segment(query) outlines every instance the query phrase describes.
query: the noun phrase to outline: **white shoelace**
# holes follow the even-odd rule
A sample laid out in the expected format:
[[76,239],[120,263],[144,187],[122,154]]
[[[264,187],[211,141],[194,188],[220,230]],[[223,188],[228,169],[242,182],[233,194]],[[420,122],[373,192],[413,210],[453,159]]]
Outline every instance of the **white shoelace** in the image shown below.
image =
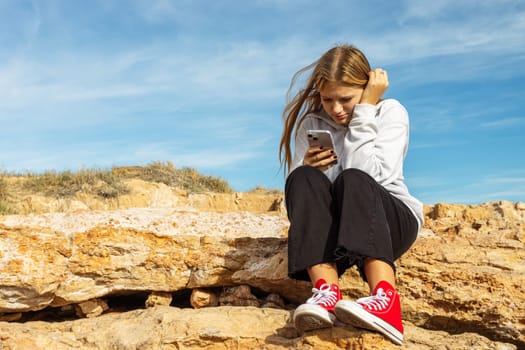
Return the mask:
[[319,289],[315,288],[312,288],[313,296],[309,298],[306,302],[307,304],[328,305],[334,305],[337,301],[337,293],[331,290],[331,284],[326,283],[321,285]]
[[376,293],[375,295],[358,299],[357,303],[364,305],[371,309],[375,311],[380,311],[386,309],[388,306],[390,301],[390,297],[386,294],[382,288],[379,288]]

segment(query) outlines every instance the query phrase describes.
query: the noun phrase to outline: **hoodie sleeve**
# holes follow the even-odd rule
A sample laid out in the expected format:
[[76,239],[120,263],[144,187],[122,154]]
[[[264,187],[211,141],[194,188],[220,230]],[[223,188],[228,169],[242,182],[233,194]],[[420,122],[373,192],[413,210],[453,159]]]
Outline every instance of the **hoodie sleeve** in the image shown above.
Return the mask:
[[298,167],[303,165],[304,155],[309,148],[309,146],[306,135],[306,131],[309,129],[313,129],[312,125],[312,121],[310,119],[306,119],[301,125],[297,132],[297,136],[294,140],[294,152],[292,160],[292,163],[290,167],[289,172],[290,173]]
[[394,100],[386,100],[378,106],[359,104],[355,106],[352,119],[348,125],[349,129],[345,141],[346,156],[344,160],[343,169],[356,168],[364,171],[374,178],[377,182],[384,186],[402,177],[402,168],[408,145],[409,124],[407,111],[400,103]]

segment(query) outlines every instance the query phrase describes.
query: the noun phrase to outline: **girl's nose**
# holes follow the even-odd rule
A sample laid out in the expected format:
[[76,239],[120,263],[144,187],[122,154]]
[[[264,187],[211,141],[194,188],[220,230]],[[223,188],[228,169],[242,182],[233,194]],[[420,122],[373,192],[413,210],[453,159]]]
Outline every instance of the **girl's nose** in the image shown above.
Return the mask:
[[342,111],[342,105],[339,103],[336,102],[334,103],[332,108],[334,113],[338,113]]

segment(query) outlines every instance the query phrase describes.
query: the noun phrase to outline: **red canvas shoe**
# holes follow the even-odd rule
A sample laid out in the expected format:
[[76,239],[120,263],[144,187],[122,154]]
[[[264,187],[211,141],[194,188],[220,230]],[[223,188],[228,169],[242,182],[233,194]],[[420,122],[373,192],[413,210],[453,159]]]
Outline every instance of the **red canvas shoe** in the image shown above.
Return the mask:
[[376,287],[371,297],[361,298],[354,302],[349,300],[342,300],[337,303],[334,311],[339,321],[358,327],[374,330],[382,333],[395,343],[401,345],[403,341],[403,335],[404,329],[402,324],[400,302],[399,296],[393,287],[387,281],[381,281]]
[[294,323],[297,329],[301,331],[306,331],[316,329],[331,327],[336,320],[334,313],[334,308],[338,301],[342,299],[340,290],[338,285],[326,283],[325,279],[319,279],[312,291],[314,295],[296,309],[293,316]]

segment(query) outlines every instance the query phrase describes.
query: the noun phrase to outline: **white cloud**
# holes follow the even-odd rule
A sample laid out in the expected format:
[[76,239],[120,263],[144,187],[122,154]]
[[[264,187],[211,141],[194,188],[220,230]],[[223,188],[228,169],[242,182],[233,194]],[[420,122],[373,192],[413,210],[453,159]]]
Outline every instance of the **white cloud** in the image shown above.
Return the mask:
[[413,150],[420,149],[448,149],[452,147],[456,147],[467,144],[467,141],[463,140],[442,140],[442,141],[434,139],[430,141],[416,142],[410,142],[409,149]]
[[377,38],[369,37],[362,41],[370,40],[366,44],[372,56],[384,59],[392,63],[408,62],[417,59],[472,53],[479,53],[503,55],[510,53],[522,52],[525,45],[525,38],[522,34],[525,30],[525,10],[519,1],[514,0],[482,2],[473,0],[463,1],[448,0],[426,1],[411,0],[405,2],[400,15],[399,28],[389,28],[383,33],[379,33]]
[[174,154],[171,158],[176,165],[179,164],[186,166],[197,168],[205,169],[222,168],[243,163],[248,160],[252,160],[258,156],[258,152],[247,150],[244,147],[233,150],[221,149],[222,148],[216,149],[216,148],[204,150],[193,151],[183,154]]
[[134,81],[127,77],[129,68],[143,59],[135,51],[117,55],[113,56],[89,55],[83,53],[63,55],[57,55],[52,60],[45,62],[38,59],[33,60],[21,57],[15,57],[5,65],[0,67],[0,93],[7,98],[0,101],[0,106],[14,108],[50,101],[63,100],[80,100],[124,96],[144,95],[154,89],[158,90],[162,88],[142,84],[141,78]]
[[190,21],[195,20],[196,12],[192,10],[191,2],[164,0],[133,0],[132,4],[137,14],[149,22],[157,23],[160,22],[172,22],[179,23],[185,21]]
[[398,20],[400,23],[404,23],[410,20],[417,19],[425,19],[427,20],[440,15],[444,12],[449,8],[451,4],[457,4],[457,1],[452,0],[441,0],[431,1],[405,0],[403,3],[403,7],[405,11],[403,14]]
[[499,176],[494,176],[490,177],[487,177],[483,179],[483,183],[490,185],[512,184],[520,185],[519,184],[525,185],[525,176],[523,177],[519,177]]
[[508,190],[493,191],[487,190],[469,194],[465,193],[462,195],[455,195],[453,194],[446,197],[455,203],[460,203],[473,204],[491,201],[507,200],[513,202],[521,202],[525,201],[525,188],[515,188]]
[[488,1],[470,0],[463,0],[459,2],[456,0],[436,0],[429,2],[414,0],[403,0],[404,14],[398,19],[402,23],[412,20],[426,20],[426,21],[438,19],[452,19],[459,15],[464,15],[482,13],[493,14],[499,12],[505,12],[513,8],[520,5],[520,0],[492,0]]
[[406,182],[409,184],[410,188],[428,188],[442,186],[447,184],[447,182],[444,178],[440,178],[428,176],[412,176],[408,178],[407,177]]
[[[282,40],[265,42],[246,39],[218,43],[213,45],[159,39],[154,42],[112,52],[78,52],[58,53],[44,61],[19,56],[0,66],[0,93],[7,98],[0,101],[0,106],[11,107],[50,99],[75,100],[136,96],[160,93],[175,93],[184,95],[186,99],[205,93],[219,100],[225,98],[237,99],[278,98],[283,95],[293,73],[316,58],[331,40],[324,43],[309,41],[306,34],[302,37],[286,35]],[[360,37],[368,53],[383,64],[407,63],[413,65],[415,60],[471,52],[498,52],[503,55],[525,48],[525,22],[523,13],[509,14],[501,18],[488,17],[474,11],[472,18],[446,25],[439,17],[440,13],[451,10],[452,1],[441,1],[430,5],[425,2],[425,9],[429,8],[428,14],[421,10],[421,2],[407,2],[406,19],[437,15],[438,20],[425,25],[394,28],[376,38],[373,34],[361,33]],[[145,16],[167,16],[180,13],[184,7],[168,1],[159,0],[154,2],[137,1],[136,5]],[[476,71],[471,65],[484,63],[465,56],[463,67],[453,73],[442,74],[448,67],[438,65],[431,68],[428,79],[438,79],[442,77],[462,77]],[[423,75],[423,71],[418,71],[408,79],[414,80]],[[334,43],[343,34],[333,36]],[[474,7],[470,1],[465,7]],[[399,78],[400,83],[409,76]]]
[[482,122],[481,127],[486,128],[500,128],[511,127],[525,124],[525,118],[516,117],[514,118],[503,118],[499,120],[492,121],[483,123]]
[[240,42],[215,48],[215,51],[206,52],[196,55],[192,48],[185,48],[161,44],[108,54],[95,53],[87,54],[83,52],[58,55],[46,62],[29,60],[24,58],[14,58],[6,65],[0,66],[0,92],[5,98],[0,102],[0,106],[14,108],[50,101],[75,101],[169,93],[184,96],[184,100],[205,103],[212,99],[216,100],[231,99],[255,99],[274,98],[283,96],[294,61],[292,52],[299,56],[308,49],[293,40],[277,46],[255,42]]
[[445,197],[447,202],[458,203],[477,203],[496,200],[525,201],[525,178],[523,175],[523,170],[515,170],[514,172],[509,171],[505,173],[491,175],[478,178],[472,178],[468,184],[462,185],[455,184],[456,179],[446,179],[447,183],[443,185],[450,190],[443,190],[429,191],[424,194],[423,198],[427,199],[429,204],[431,202],[443,201]]

